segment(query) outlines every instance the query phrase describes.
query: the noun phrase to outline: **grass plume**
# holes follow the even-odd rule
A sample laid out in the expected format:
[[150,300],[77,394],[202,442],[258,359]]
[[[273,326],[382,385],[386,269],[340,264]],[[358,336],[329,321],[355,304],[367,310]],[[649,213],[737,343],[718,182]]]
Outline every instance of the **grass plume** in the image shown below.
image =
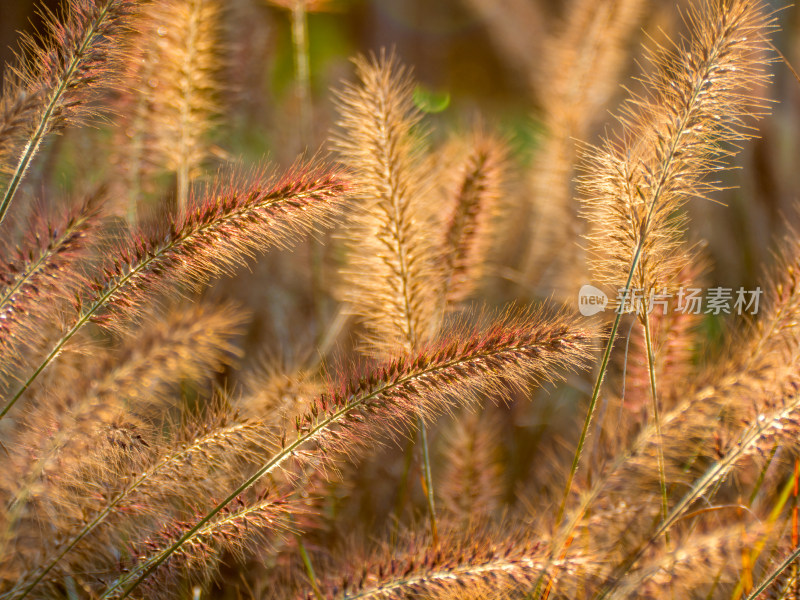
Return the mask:
[[[680,20],[669,6],[637,0],[571,0],[562,7],[516,0],[468,0],[471,13],[421,1],[413,11],[383,2],[378,12],[330,0],[62,0],[59,13],[41,9],[42,29],[26,37],[5,73],[0,109],[0,239],[0,600],[239,598],[533,600],[627,598],[788,599],[797,595],[800,401],[800,245],[791,208],[797,177],[782,159],[792,155],[792,104],[768,111],[795,84],[770,56],[774,24],[792,22],[759,0],[687,0]],[[325,130],[332,161],[294,157],[298,139],[306,146]],[[644,300],[630,314],[612,313],[620,287]],[[400,32],[414,32],[414,47],[367,51]],[[618,95],[628,96],[614,121],[602,114]],[[428,58],[414,69],[404,61],[411,50]],[[322,87],[346,78],[326,103]],[[787,45],[795,32],[791,23],[774,44]],[[218,160],[242,165],[208,174]],[[617,82],[636,71],[640,80],[621,89]],[[688,304],[689,291],[700,291],[702,304]],[[292,32],[280,25],[291,10]],[[362,51],[350,64],[341,53]]]
[[[594,275],[599,281],[629,294],[636,288],[647,297],[685,267],[687,255],[682,246],[683,215],[678,210],[690,197],[703,197],[717,187],[703,179],[732,153],[730,144],[749,137],[746,120],[763,110],[763,101],[751,94],[768,78],[765,71],[766,33],[771,22],[758,3],[746,0],[739,2],[702,2],[686,15],[691,35],[673,50],[658,48],[651,57],[655,71],[644,79],[646,95],[632,98],[619,118],[624,132],[617,143],[608,138],[603,146],[587,152],[587,174],[582,183],[586,213],[593,228],[588,237]],[[589,429],[622,313],[618,311],[609,337],[559,511],[560,521]],[[692,61],[683,61],[685,55],[693,57]]]
[[254,250],[289,244],[299,233],[329,221],[338,209],[337,204],[347,189],[346,184],[333,172],[307,167],[291,171],[279,178],[272,177],[263,171],[252,176],[249,182],[241,187],[222,181],[207,190],[206,201],[186,216],[173,219],[164,230],[145,233],[118,249],[99,277],[88,283],[87,299],[80,299],[76,318],[0,412],[3,417],[76,333],[90,320],[113,327],[115,320],[135,315],[144,300],[156,293],[173,289],[176,282],[201,287],[209,277],[227,272]]
[[317,444],[326,454],[354,451],[358,437],[367,434],[380,423],[380,429],[397,431],[413,422],[412,415],[421,414],[431,417],[451,406],[456,398],[461,405],[470,405],[483,393],[499,398],[533,380],[555,376],[553,368],[581,366],[591,347],[591,335],[584,331],[568,328],[561,317],[547,318],[540,314],[506,315],[484,330],[459,338],[465,340],[430,346],[419,353],[397,359],[366,374],[334,385],[329,393],[321,396],[306,415],[295,422],[296,436],[293,441],[284,435],[276,452],[246,480],[167,548],[153,553],[108,587],[102,598],[125,597],[187,543],[193,543],[213,519],[241,494],[248,490],[268,474],[280,469],[285,462],[308,445]]
[[[153,147],[158,154],[160,165],[176,175],[177,212],[182,215],[188,208],[191,183],[198,176],[201,167],[209,154],[208,136],[220,113],[219,101],[222,54],[221,17],[222,7],[217,0],[155,0],[147,16],[153,21],[148,25],[156,34],[157,43],[155,48],[154,67],[150,73],[153,102],[152,118]],[[152,36],[144,42],[151,43]]]
[[20,57],[17,65],[6,79],[0,117],[0,155],[17,161],[9,171],[10,177],[3,187],[3,198],[0,204],[0,223],[4,219],[30,164],[47,135],[68,123],[79,122],[92,114],[93,110],[90,101],[100,84],[108,84],[115,69],[115,59],[119,59],[119,35],[135,5],[131,0],[71,0],[61,21],[53,13],[43,12],[49,43],[41,45],[35,38],[28,36],[22,38],[22,53],[33,56],[31,62]]
[[382,355],[390,355],[398,346],[410,350],[425,340],[431,328],[434,274],[430,231],[421,219],[423,202],[430,184],[420,165],[421,141],[413,135],[421,117],[412,100],[413,80],[394,55],[382,53],[379,57],[358,58],[355,65],[361,85],[347,85],[338,95],[341,133],[337,137],[336,145],[346,166],[353,170],[354,182],[362,203],[353,223],[352,249],[345,277],[345,298],[364,319],[369,332],[367,340],[370,349]]

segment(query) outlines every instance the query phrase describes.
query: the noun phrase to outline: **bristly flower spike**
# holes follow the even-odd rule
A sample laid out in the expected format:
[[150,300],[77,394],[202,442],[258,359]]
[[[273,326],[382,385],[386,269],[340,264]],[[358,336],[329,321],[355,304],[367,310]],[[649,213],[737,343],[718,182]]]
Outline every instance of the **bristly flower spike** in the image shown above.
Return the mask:
[[99,88],[112,82],[116,71],[115,64],[121,55],[120,39],[130,17],[138,3],[133,0],[69,0],[63,21],[47,10],[42,9],[48,36],[52,41],[42,45],[30,36],[23,37],[22,54],[34,58],[29,62],[20,57],[17,65],[10,69],[0,108],[0,164],[12,159],[17,163],[10,170],[10,179],[4,189],[0,207],[0,222],[2,222],[25,174],[45,137],[51,132],[68,123],[80,122],[92,115],[90,100]]
[[277,178],[262,170],[249,176],[232,174],[209,186],[204,202],[184,216],[172,218],[164,227],[143,233],[114,252],[100,275],[89,281],[89,293],[81,301],[77,318],[0,412],[2,418],[74,335],[90,320],[113,328],[116,322],[136,316],[143,302],[157,293],[177,293],[181,284],[198,289],[211,277],[228,272],[259,250],[287,246],[305,232],[331,223],[349,192],[349,186],[337,172],[311,165],[295,167]]

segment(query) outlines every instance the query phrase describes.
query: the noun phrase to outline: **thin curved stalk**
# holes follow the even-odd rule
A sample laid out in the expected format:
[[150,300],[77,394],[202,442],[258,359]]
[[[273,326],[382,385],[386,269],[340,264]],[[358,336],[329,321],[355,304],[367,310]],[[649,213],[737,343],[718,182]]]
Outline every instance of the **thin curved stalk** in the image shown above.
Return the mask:
[[[796,480],[793,478],[789,478],[780,493],[775,504],[766,520],[767,527],[766,531],[762,537],[749,552],[749,564],[754,566],[767,544],[771,530],[774,526],[788,501],[796,485]],[[744,580],[740,578],[731,596],[731,600],[739,600],[745,591]],[[750,582],[752,585],[752,578]]]
[[[655,358],[652,343],[652,339],[650,323],[650,315],[645,311],[643,317],[644,333],[648,358],[648,369],[652,402],[653,418],[656,434],[657,459],[659,472],[659,478],[662,500],[662,519],[666,519],[668,512],[668,500],[663,450],[657,391],[655,367]],[[667,546],[669,544],[669,538],[667,532],[666,537]]]
[[300,112],[299,118],[300,122],[299,127],[301,144],[306,152],[312,143],[311,129],[313,116],[311,104],[310,81],[310,66],[308,32],[308,20],[305,0],[295,0],[291,13],[292,29],[292,40],[294,52],[294,60],[295,74]]
[[[586,441],[600,391],[608,366],[613,345],[622,315],[622,306],[616,311],[616,316],[602,358],[598,375],[595,382],[587,413],[573,459],[562,499],[558,510],[554,529],[558,529],[561,525],[574,479]],[[641,241],[633,260],[628,276],[625,289],[629,291],[635,267],[638,262],[642,249]]]
[[781,574],[788,568],[794,564],[800,559],[800,547],[799,547],[785,558],[783,562],[776,567],[747,597],[745,600],[755,600],[770,587]]
[[313,592],[317,600],[324,600],[318,584],[316,574],[312,563],[301,537],[298,534],[297,539],[298,546],[307,576],[312,587]]
[[420,433],[421,448],[423,455],[423,477],[426,497],[428,508],[428,513],[432,539],[431,543],[435,548],[438,544],[438,534],[433,483],[426,426],[421,416],[417,416],[417,423]]

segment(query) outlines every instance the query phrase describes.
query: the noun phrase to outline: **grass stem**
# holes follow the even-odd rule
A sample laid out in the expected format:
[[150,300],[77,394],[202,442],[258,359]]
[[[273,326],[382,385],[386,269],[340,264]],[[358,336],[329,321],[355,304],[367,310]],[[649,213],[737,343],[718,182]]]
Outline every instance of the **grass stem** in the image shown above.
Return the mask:
[[299,128],[301,145],[306,152],[312,143],[312,122],[313,116],[311,104],[310,77],[310,61],[307,16],[305,0],[295,0],[291,14],[292,28],[292,39],[294,55],[294,63],[299,109]]
[[[641,318],[644,328],[644,334],[648,359],[648,368],[653,415],[653,423],[655,428],[656,436],[657,457],[662,501],[662,519],[666,519],[668,512],[668,496],[667,492],[665,468],[663,453],[661,428],[658,402],[655,365],[655,358],[652,341],[652,336],[650,322],[650,313],[644,308],[644,313]],[[669,549],[669,533],[665,531],[665,538],[667,545]]]
[[428,512],[432,538],[432,547],[438,546],[438,534],[433,483],[430,460],[426,426],[422,418],[418,415],[417,423],[420,434],[420,441],[423,458],[422,462],[423,472],[423,485],[427,502]]

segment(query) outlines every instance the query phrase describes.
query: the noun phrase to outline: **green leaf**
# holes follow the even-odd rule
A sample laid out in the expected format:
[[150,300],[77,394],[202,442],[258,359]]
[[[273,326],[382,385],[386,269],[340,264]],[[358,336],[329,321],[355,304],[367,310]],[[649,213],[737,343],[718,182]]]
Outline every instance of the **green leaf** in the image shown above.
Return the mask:
[[450,103],[450,96],[449,92],[439,92],[431,90],[420,85],[415,88],[413,95],[413,99],[416,106],[422,111],[426,113],[438,113],[447,109]]

